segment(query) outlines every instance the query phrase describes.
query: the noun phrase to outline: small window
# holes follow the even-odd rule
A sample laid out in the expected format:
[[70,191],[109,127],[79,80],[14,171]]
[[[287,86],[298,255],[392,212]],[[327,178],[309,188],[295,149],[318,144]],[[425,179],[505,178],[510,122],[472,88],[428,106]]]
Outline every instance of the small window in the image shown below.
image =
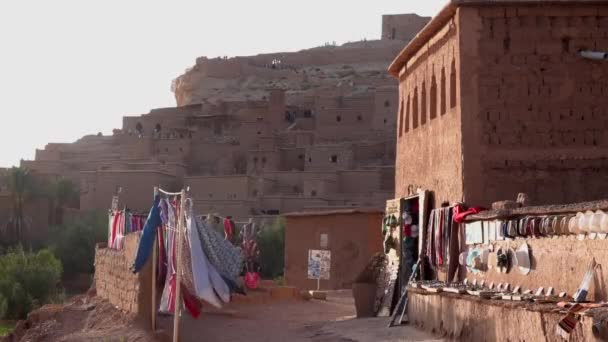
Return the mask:
[[442,116],[446,113],[446,109],[447,105],[446,104],[446,81],[445,68],[441,68],[441,78],[440,99],[440,112]]
[[450,108],[455,108],[457,104],[456,87],[457,87],[456,70],[455,60],[452,60],[451,66],[450,77]]
[[363,119],[361,115],[358,115],[357,118],[358,121],[362,121],[362,119]]
[[316,190],[312,190],[311,192],[311,196],[313,197],[317,196],[317,191]]
[[338,161],[338,156],[336,155],[332,155],[331,158],[331,162],[333,163],[337,163]]
[[266,157],[262,157],[261,161],[262,163],[266,163]]
[[309,164],[310,163],[312,162],[312,158],[310,156],[308,159]]
[[341,122],[341,120],[342,120],[340,115],[338,115],[337,117],[336,115],[336,120],[337,122]]
[[304,156],[305,155],[302,154],[298,155],[298,159],[301,160],[305,159],[304,158]]
[[257,197],[258,195],[258,190],[256,189],[254,189],[252,193],[253,197]]
[[181,152],[183,152],[183,148],[180,147],[179,150]]
[[165,152],[169,152],[169,149],[167,148],[165,148]]
[[259,131],[258,130],[257,135],[261,135],[261,131]]
[[258,157],[254,157],[253,159],[254,163],[257,163],[258,161]]
[[434,74],[432,77],[431,83],[430,94],[430,105],[429,103],[430,109],[430,119],[433,119],[437,117],[437,84],[436,79]]
[[418,127],[418,89],[416,86],[414,89],[414,93],[412,103],[412,123],[412,128],[414,129]]
[[[403,99],[401,102],[401,107],[399,113],[399,121],[398,132],[399,137],[401,137],[403,133],[404,119],[404,108]],[[384,119],[385,124],[386,123],[386,119]]]

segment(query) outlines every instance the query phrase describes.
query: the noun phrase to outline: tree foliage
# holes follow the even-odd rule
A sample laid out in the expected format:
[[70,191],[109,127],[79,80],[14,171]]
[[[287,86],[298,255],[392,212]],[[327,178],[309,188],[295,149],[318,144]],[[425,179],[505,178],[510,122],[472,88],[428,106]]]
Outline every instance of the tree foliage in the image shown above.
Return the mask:
[[263,227],[258,237],[258,245],[260,253],[260,266],[262,276],[267,279],[274,279],[283,275],[284,269],[284,254],[285,232],[285,220],[283,217],[279,217],[270,225]]
[[63,224],[51,227],[50,242],[51,249],[59,259],[63,265],[66,276],[75,275],[81,273],[93,273],[94,269],[94,263],[95,243],[107,240],[108,216],[101,211],[91,211],[80,216]]
[[19,246],[9,250],[6,254],[0,256],[0,319],[20,319],[25,317],[29,311],[39,306],[53,301],[60,293],[58,287],[62,271],[61,263],[55,257],[51,251],[44,249],[37,252],[26,252]]
[[6,182],[10,193],[11,203],[11,216],[6,224],[3,239],[4,243],[10,245],[23,242],[23,236],[25,231],[29,226],[30,220],[25,216],[24,209],[26,200],[30,198],[34,192],[34,180],[29,170],[21,167],[14,167],[9,170]]

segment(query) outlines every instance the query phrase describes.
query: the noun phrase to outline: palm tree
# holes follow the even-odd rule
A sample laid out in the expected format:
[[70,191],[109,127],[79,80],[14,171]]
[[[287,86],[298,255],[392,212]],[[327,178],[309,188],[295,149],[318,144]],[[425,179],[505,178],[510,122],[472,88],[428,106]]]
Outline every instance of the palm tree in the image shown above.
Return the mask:
[[12,167],[8,173],[7,179],[8,187],[11,197],[12,213],[6,225],[7,243],[12,244],[22,242],[23,233],[29,224],[30,220],[25,217],[24,209],[25,201],[31,193],[33,181],[31,173],[26,168],[18,167]]

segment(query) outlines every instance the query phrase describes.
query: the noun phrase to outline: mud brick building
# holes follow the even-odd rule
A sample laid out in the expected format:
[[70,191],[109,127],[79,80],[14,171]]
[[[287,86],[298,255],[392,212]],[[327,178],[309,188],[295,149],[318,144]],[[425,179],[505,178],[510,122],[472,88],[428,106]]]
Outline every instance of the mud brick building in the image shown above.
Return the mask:
[[396,172],[396,197],[407,196],[420,187],[434,191],[436,201],[465,201],[471,204],[489,205],[493,201],[516,197],[518,192],[527,192],[535,203],[563,203],[604,198],[608,188],[608,61],[583,58],[581,51],[608,51],[608,1],[551,1],[531,0],[515,1],[453,0],[407,45],[390,66],[390,73],[399,79],[399,100]]
[[296,52],[225,58],[198,57],[195,64],[172,82],[177,107],[152,109],[148,114],[124,116],[122,126],[114,130],[112,135],[88,135],[73,143],[51,143],[36,151],[35,161],[24,160],[21,165],[44,177],[68,177],[80,186],[80,210],[108,209],[113,195],[120,189],[120,205],[139,211],[148,211],[154,185],[173,190],[189,185],[198,213],[214,213],[239,219],[261,215],[273,215],[309,209],[369,206],[382,207],[386,199],[393,197],[396,124],[394,114],[398,106],[397,82],[385,72],[393,57],[430,19],[411,14],[383,16],[383,39],[347,43],[340,46],[322,46]]

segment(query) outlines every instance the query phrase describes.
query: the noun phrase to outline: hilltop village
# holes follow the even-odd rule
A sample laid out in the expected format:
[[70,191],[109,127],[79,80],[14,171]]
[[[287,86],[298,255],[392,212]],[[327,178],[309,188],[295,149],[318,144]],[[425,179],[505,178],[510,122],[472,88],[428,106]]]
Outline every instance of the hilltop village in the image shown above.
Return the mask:
[[[398,107],[397,82],[385,72],[391,59],[430,19],[411,14],[383,16],[381,39],[318,47],[297,52],[226,58],[198,58],[195,65],[172,83],[178,107],[153,109],[148,114],[124,116],[122,124],[110,137],[99,134],[86,136],[73,143],[50,143],[36,153],[34,161],[21,161],[23,166],[43,177],[67,177],[80,186],[80,202],[75,204],[81,211],[110,208],[112,196],[120,193],[121,205],[136,211],[146,211],[149,205],[147,193],[155,184],[172,190],[188,186],[201,213],[211,213],[243,219],[253,216],[274,215],[306,209],[335,208],[358,206],[383,206],[386,200],[393,197],[396,119],[394,114]],[[44,216],[44,205],[40,204],[37,216]]]

